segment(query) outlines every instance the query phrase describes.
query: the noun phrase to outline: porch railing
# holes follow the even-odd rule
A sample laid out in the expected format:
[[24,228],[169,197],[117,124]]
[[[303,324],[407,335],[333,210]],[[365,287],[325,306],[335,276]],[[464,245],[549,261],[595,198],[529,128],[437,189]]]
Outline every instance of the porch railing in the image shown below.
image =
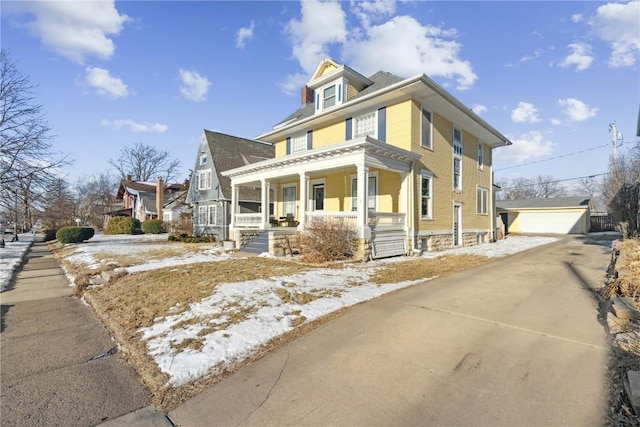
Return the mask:
[[372,231],[403,231],[405,227],[405,223],[406,213],[378,212],[370,212],[368,216],[368,224]]
[[234,220],[234,226],[238,228],[262,228],[262,213],[240,213],[235,215]]
[[308,211],[306,215],[307,222],[318,220],[323,220],[340,219],[355,223],[358,214],[354,211]]

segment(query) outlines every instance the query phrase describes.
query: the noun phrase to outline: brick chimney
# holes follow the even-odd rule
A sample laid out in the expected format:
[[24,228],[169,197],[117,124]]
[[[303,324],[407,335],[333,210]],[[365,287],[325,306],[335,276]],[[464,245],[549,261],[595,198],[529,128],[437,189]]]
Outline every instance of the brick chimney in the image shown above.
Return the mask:
[[156,186],[156,205],[157,219],[163,220],[161,219],[163,218],[162,211],[164,200],[164,188],[163,181],[162,177],[158,177],[157,183]]
[[131,182],[132,181],[132,177],[129,173],[127,176],[126,174],[126,181],[127,181]]
[[314,90],[305,85],[301,89],[301,103],[303,107],[309,103],[313,103],[314,101]]

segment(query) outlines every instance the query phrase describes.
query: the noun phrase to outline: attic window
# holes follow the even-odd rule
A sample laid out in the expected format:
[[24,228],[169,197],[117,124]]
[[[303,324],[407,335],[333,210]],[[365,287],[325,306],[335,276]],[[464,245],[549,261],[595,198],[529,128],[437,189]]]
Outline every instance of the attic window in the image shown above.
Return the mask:
[[324,89],[323,94],[323,106],[324,108],[328,108],[334,106],[336,103],[336,86],[334,85]]
[[345,80],[335,80],[331,83],[315,90],[315,95],[316,113],[326,109],[340,105],[343,103],[343,89],[346,84]]
[[207,162],[208,160],[206,155],[201,155],[200,158],[200,163],[198,164],[203,165],[207,164]]

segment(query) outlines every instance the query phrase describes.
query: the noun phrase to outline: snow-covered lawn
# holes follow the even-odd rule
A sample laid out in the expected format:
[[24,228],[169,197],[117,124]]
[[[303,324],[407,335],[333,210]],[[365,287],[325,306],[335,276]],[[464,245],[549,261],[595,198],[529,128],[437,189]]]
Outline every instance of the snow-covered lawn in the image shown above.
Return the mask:
[[[348,265],[343,268],[320,268],[280,277],[266,277],[251,281],[219,283],[199,301],[186,305],[177,301],[168,312],[154,319],[153,324],[138,331],[142,341],[162,372],[168,375],[168,383],[175,387],[216,374],[250,356],[262,346],[302,324],[319,318],[335,311],[432,278],[428,277],[396,283],[379,284],[369,280],[375,273],[389,264],[420,259],[420,257],[398,257],[391,259]],[[198,250],[164,258],[152,254],[167,248],[166,235],[154,236],[104,236],[99,234],[86,243],[75,245],[65,258],[65,262],[80,262],[92,268],[100,268],[112,262],[109,255],[134,257],[138,262],[123,268],[132,273],[196,263],[228,260],[230,256],[215,245],[197,245]],[[432,253],[423,254],[422,258],[432,258],[453,254],[472,254],[493,257],[504,256],[558,240],[551,237],[527,237],[515,236],[496,243]]]
[[18,234],[19,242],[10,242],[11,235],[5,235],[5,248],[0,248],[0,292],[5,291],[11,280],[14,271],[21,263],[29,248],[33,242],[33,236],[30,234]]

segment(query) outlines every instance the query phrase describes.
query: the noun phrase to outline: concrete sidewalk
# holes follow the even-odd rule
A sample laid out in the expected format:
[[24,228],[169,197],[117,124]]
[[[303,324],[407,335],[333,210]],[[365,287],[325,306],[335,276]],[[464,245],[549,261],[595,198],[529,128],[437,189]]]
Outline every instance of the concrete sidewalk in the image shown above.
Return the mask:
[[[1,308],[1,322],[0,345],[2,362],[0,368],[1,399],[0,404],[0,426],[93,426],[108,420],[113,420],[114,425],[167,426],[171,425],[164,415],[153,410],[144,387],[133,368],[122,360],[108,332],[96,318],[90,308],[76,298],[70,296],[73,290],[62,270],[44,243],[35,243],[27,254],[25,264],[17,273],[9,290],[0,294]],[[119,417],[127,414],[125,420],[135,420],[134,424],[119,424]]]

